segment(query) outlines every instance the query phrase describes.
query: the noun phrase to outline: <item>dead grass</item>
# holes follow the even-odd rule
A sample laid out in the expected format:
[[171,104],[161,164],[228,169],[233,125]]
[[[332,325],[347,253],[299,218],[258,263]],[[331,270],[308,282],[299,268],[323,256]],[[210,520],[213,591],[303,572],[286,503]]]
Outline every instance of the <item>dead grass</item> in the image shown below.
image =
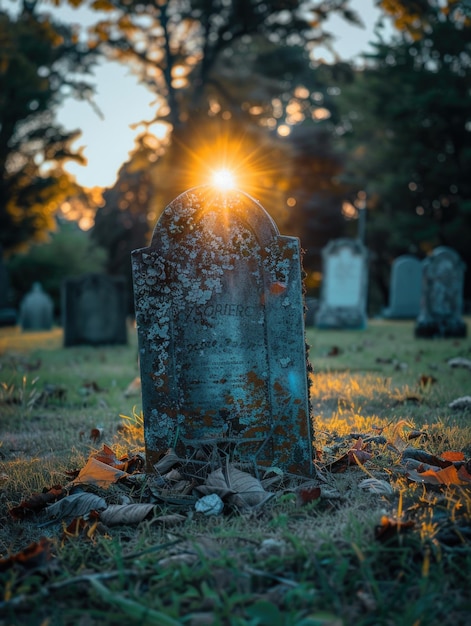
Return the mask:
[[[438,455],[453,449],[471,457],[471,410],[452,410],[448,404],[457,397],[470,394],[471,370],[449,367],[448,359],[459,356],[471,358],[471,340],[414,340],[412,323],[372,321],[365,332],[308,331],[313,367],[312,404],[317,450],[324,464],[339,458],[361,437],[373,437],[370,461],[337,474],[323,469],[317,477],[323,496],[301,507],[297,490],[286,489],[264,506],[249,513],[204,517],[180,506],[187,519],[179,527],[158,524],[157,516],[176,512],[175,505],[160,503],[154,516],[135,525],[97,528],[88,536],[65,537],[61,521],[45,524],[34,518],[15,522],[7,512],[33,493],[67,481],[67,471],[82,468],[89,456],[108,443],[120,455],[142,453],[142,432],[140,396],[125,397],[124,392],[137,373],[135,335],[130,331],[130,346],[92,349],[88,347],[61,349],[61,332],[26,334],[0,328],[0,558],[5,559],[0,569],[0,624],[111,625],[125,621],[138,624],[245,624],[274,626],[423,625],[457,626],[467,623],[471,609],[465,572],[471,571],[471,491],[464,486],[428,487],[407,480],[401,471],[400,454],[387,443],[401,438],[406,444]],[[42,537],[50,538],[52,560],[38,554],[35,568],[7,559]],[[144,497],[144,487],[123,488],[115,485],[104,495],[113,500]],[[364,489],[360,483],[370,477],[390,483],[391,493],[378,494]],[[383,519],[414,523],[410,530],[395,527],[387,538]],[[421,433],[418,438],[406,439],[414,430]]]

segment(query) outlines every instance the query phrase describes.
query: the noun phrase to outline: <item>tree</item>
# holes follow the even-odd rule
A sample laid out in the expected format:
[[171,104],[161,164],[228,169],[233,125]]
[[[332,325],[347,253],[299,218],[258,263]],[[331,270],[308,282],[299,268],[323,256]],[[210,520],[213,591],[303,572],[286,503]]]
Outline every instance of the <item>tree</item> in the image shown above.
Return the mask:
[[53,299],[56,317],[59,313],[61,308],[61,284],[67,277],[78,276],[86,273],[102,271],[105,267],[106,252],[91,242],[89,233],[82,231],[75,222],[59,219],[56,231],[51,235],[48,243],[33,244],[27,252],[13,255],[8,264],[14,300],[14,305],[18,308],[23,297],[31,288],[34,282],[40,282],[45,290]]
[[[297,231],[312,222],[306,214],[313,209],[311,193],[301,193],[304,182],[299,176],[294,181],[292,169],[322,155],[314,146],[306,146],[294,156],[294,143],[278,134],[277,129],[285,131],[307,119],[314,125],[322,120],[321,113],[328,113],[318,81],[313,80],[312,50],[316,44],[327,39],[323,24],[330,14],[339,13],[352,22],[359,19],[348,9],[348,1],[314,2],[307,3],[291,0],[269,2],[206,0],[155,2],[110,2],[104,0],[94,6],[109,13],[109,19],[99,22],[94,29],[96,45],[102,44],[112,56],[132,63],[144,82],[156,92],[158,105],[155,117],[145,124],[132,160],[133,166],[149,173],[154,192],[149,198],[153,223],[168,202],[188,187],[207,182],[212,171],[220,165],[235,170],[239,186],[259,199],[280,225],[299,236],[306,234]],[[118,202],[100,211],[100,215],[119,222]],[[294,182],[300,192],[295,209],[289,206],[294,198],[289,186]],[[153,133],[153,128],[167,124],[167,135],[161,140]],[[304,166],[311,175],[312,184],[320,181]],[[95,228],[95,235],[104,246],[100,233]],[[324,134],[322,142],[325,150],[326,138]]]
[[84,157],[70,147],[72,143],[80,131],[67,131],[54,120],[55,110],[67,95],[82,98],[90,97],[91,87],[77,77],[89,71],[97,55],[78,41],[76,34],[72,29],[53,21],[50,16],[36,14],[37,0],[22,0],[20,13],[15,17],[4,11],[0,11],[0,243],[8,254],[34,241],[44,239],[47,233],[55,228],[54,216],[63,200],[80,192],[80,187],[62,170],[62,164],[70,158],[84,163]]
[[131,258],[130,254],[132,250],[148,245],[152,219],[156,220],[150,206],[150,198],[153,194],[153,187],[147,171],[135,166],[137,159],[121,168],[116,184],[110,189],[106,190],[103,195],[103,205],[96,211],[94,227],[91,232],[91,240],[106,251],[106,261],[105,268],[108,275],[123,276],[126,281],[128,297],[128,307],[130,312],[134,309],[131,264]]
[[[469,234],[471,230],[471,129],[469,119],[471,104],[471,8],[463,3],[449,3],[427,2],[414,4],[423,6],[419,22],[415,21],[412,31],[406,19],[404,29],[389,46],[381,42],[376,44],[374,53],[366,57],[367,66],[358,72],[354,84],[344,90],[340,99],[343,109],[343,125],[349,151],[347,177],[353,188],[366,194],[368,213],[367,243],[376,256],[373,270],[386,298],[390,261],[399,254],[412,251],[424,256],[436,245],[450,245],[470,264]],[[471,280],[467,276],[467,294],[471,296]],[[405,4],[397,2],[395,8]]]

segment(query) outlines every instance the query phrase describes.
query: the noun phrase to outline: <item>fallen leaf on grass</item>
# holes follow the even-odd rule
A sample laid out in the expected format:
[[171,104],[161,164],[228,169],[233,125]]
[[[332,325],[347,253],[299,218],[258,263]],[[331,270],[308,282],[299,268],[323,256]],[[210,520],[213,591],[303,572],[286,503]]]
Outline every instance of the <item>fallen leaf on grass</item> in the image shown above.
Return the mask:
[[418,449],[411,447],[407,447],[402,453],[401,457],[403,464],[410,459],[426,464],[440,468],[446,467],[450,465],[452,461],[437,456],[420,449]]
[[90,439],[95,443],[101,439],[103,437],[104,433],[104,429],[101,427],[96,427],[91,429],[90,434]]
[[117,458],[115,452],[108,445],[104,444],[102,450],[92,455],[93,458],[101,462],[128,473],[141,470],[144,464],[144,460],[138,454],[130,458],[127,457]]
[[394,493],[394,491],[390,483],[384,480],[380,479],[372,478],[362,480],[359,484],[359,487],[365,490],[378,494],[390,495]]
[[94,458],[89,458],[86,464],[79,473],[77,477],[70,484],[78,485],[79,484],[91,484],[106,489],[111,485],[115,483],[122,478],[128,476],[128,473],[100,461]]
[[42,493],[35,493],[31,495],[29,499],[25,499],[18,505],[10,509],[9,512],[12,517],[17,520],[24,519],[44,509],[48,504],[52,503],[61,498],[65,497],[66,494],[61,485],[57,485],[50,488]]
[[154,511],[156,505],[149,503],[137,503],[133,504],[115,505],[110,505],[100,513],[100,518],[103,523],[109,526],[111,525],[124,524],[137,524],[144,520]]
[[414,528],[415,524],[413,520],[403,521],[386,516],[382,516],[380,523],[375,529],[375,538],[380,541],[387,541],[403,532]]
[[107,506],[106,501],[101,497],[92,493],[84,492],[77,492],[66,497],[53,504],[49,505],[46,509],[45,514],[51,519],[61,519],[71,517],[77,517],[85,515],[93,510],[98,511],[105,509]]
[[419,379],[419,386],[422,388],[427,388],[434,384],[438,382],[438,381],[434,376],[430,375],[421,375]]
[[207,478],[204,485],[199,487],[198,491],[207,495],[215,493],[222,498],[227,496],[230,503],[241,510],[245,510],[259,506],[267,501],[274,496],[274,493],[265,491],[259,480],[250,474],[239,470],[230,464],[228,464],[224,471],[220,468],[212,472]]
[[346,453],[331,463],[328,464],[324,467],[333,473],[337,473],[345,471],[349,466],[357,464],[362,465],[367,461],[371,459],[373,455],[367,449],[368,445],[363,443],[363,439],[360,437],[352,448]]
[[104,529],[101,525],[96,513],[91,513],[89,519],[85,519],[82,517],[76,517],[66,526],[64,525],[62,536],[62,545],[66,540],[75,539],[87,539],[93,541],[97,533],[103,535],[105,534]]
[[439,456],[443,459],[447,461],[454,462],[464,461],[464,454],[463,452],[455,451],[445,451]]
[[6,558],[0,559],[0,572],[6,571],[15,565],[18,565],[25,569],[30,570],[41,568],[52,559],[51,550],[53,543],[51,540],[45,537],[41,537],[38,542],[34,542],[32,543],[21,551]]
[[[458,470],[453,464],[447,467],[436,471],[432,469],[429,469],[423,472],[419,472],[415,470],[409,470],[407,473],[407,477],[414,482],[418,482],[439,485],[471,485],[471,476],[465,471],[460,474]],[[465,479],[467,474],[469,476],[469,480]]]

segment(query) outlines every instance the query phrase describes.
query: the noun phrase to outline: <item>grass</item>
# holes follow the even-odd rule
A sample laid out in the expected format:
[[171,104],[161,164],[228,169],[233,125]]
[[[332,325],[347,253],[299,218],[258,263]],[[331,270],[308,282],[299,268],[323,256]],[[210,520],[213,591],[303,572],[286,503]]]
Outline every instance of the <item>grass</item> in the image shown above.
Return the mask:
[[[68,472],[82,468],[89,457],[108,443],[119,457],[143,452],[140,395],[126,397],[125,390],[138,372],[135,332],[131,328],[129,346],[102,348],[81,347],[62,349],[61,331],[33,334],[0,328],[0,579],[0,624],[73,625],[155,624],[295,626],[379,626],[459,625],[468,623],[471,612],[468,577],[471,570],[471,490],[465,485],[423,485],[406,478],[400,453],[390,445],[409,446],[437,455],[453,450],[471,458],[471,409],[451,410],[450,401],[470,394],[471,370],[449,367],[448,360],[455,357],[471,358],[471,340],[415,340],[412,323],[373,320],[366,331],[307,331],[313,367],[312,404],[320,471],[316,481],[321,487],[321,497],[303,504],[299,489],[283,486],[268,503],[243,514],[228,511],[218,517],[204,517],[190,506],[156,499],[154,514],[139,523],[108,526],[88,519],[81,530],[65,532],[61,521],[46,521],[38,515],[15,521],[8,512],[33,494],[69,481]],[[337,474],[327,469],[353,446],[359,435],[370,439],[371,459]],[[90,490],[112,502],[146,500],[149,486],[115,484],[106,491],[93,486]],[[390,493],[375,493],[362,487],[362,481],[371,477],[390,485]],[[183,514],[183,522],[176,525],[168,515]],[[38,542],[33,553],[22,552],[33,542]]]

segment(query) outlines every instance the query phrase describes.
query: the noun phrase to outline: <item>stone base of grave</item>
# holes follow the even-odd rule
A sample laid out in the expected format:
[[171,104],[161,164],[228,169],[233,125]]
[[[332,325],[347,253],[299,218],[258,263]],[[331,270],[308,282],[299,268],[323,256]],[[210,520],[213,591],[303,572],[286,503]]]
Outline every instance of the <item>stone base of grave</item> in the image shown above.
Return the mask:
[[414,333],[416,338],[465,338],[467,335],[467,327],[464,321],[458,318],[446,319],[418,318]]
[[358,309],[354,309],[345,307],[330,307],[321,305],[318,313],[316,317],[316,327],[322,329],[365,329],[367,324],[365,315],[361,313]]

